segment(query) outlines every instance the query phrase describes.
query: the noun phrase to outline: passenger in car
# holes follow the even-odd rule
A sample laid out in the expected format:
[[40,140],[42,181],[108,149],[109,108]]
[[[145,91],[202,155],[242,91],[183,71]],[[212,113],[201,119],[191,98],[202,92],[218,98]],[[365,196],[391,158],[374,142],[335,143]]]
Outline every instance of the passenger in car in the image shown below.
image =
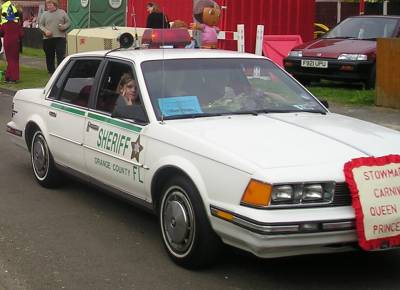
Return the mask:
[[130,119],[138,119],[143,120],[144,116],[144,112],[141,107],[138,95],[137,84],[132,75],[128,73],[124,73],[121,77],[116,90],[119,95],[114,108],[112,115],[112,117],[116,117]]

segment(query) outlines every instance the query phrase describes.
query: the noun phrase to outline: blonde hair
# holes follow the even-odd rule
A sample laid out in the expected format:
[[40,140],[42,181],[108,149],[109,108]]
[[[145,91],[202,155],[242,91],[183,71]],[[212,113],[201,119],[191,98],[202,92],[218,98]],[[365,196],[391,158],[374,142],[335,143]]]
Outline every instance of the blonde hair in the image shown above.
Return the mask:
[[131,74],[127,73],[124,73],[121,77],[116,90],[117,93],[120,94],[123,87],[129,83],[129,82],[134,81],[134,79]]

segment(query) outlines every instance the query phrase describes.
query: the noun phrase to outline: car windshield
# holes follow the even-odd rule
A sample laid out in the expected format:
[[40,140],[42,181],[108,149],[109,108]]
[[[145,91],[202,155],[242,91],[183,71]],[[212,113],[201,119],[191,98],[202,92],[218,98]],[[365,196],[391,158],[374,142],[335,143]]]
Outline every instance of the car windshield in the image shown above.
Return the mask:
[[235,114],[253,114],[279,112],[285,113],[292,112],[326,113],[326,109],[311,95],[277,66],[270,61],[265,59],[228,58],[212,59],[200,58],[202,59],[180,59],[149,61],[143,62],[141,66],[150,98],[158,119],[175,119],[204,117]]
[[322,37],[325,38],[341,38],[364,39],[374,39],[382,37],[393,37],[397,23],[396,19],[387,18],[371,17],[360,17],[358,18],[348,18],[346,19],[329,32]]

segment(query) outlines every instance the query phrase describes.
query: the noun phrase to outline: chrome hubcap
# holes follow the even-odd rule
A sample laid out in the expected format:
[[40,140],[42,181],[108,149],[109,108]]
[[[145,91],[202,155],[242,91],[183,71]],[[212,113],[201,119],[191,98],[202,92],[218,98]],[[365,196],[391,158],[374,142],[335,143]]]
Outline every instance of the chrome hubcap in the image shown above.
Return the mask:
[[191,205],[187,197],[180,190],[176,189],[171,189],[163,205],[163,227],[168,246],[177,254],[185,253],[192,246],[194,235],[194,217]]
[[44,140],[42,136],[37,136],[34,141],[32,149],[32,161],[35,172],[38,177],[41,178],[45,177],[47,173],[48,165],[48,161],[47,150],[45,146]]

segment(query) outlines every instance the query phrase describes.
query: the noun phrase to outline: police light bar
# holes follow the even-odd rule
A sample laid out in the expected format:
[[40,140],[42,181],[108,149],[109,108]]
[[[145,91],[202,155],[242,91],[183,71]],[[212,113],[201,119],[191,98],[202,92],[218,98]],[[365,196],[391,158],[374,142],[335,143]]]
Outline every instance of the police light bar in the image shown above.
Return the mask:
[[191,42],[191,38],[188,30],[184,28],[162,29],[150,29],[145,30],[142,37],[142,46],[150,48],[183,48]]

